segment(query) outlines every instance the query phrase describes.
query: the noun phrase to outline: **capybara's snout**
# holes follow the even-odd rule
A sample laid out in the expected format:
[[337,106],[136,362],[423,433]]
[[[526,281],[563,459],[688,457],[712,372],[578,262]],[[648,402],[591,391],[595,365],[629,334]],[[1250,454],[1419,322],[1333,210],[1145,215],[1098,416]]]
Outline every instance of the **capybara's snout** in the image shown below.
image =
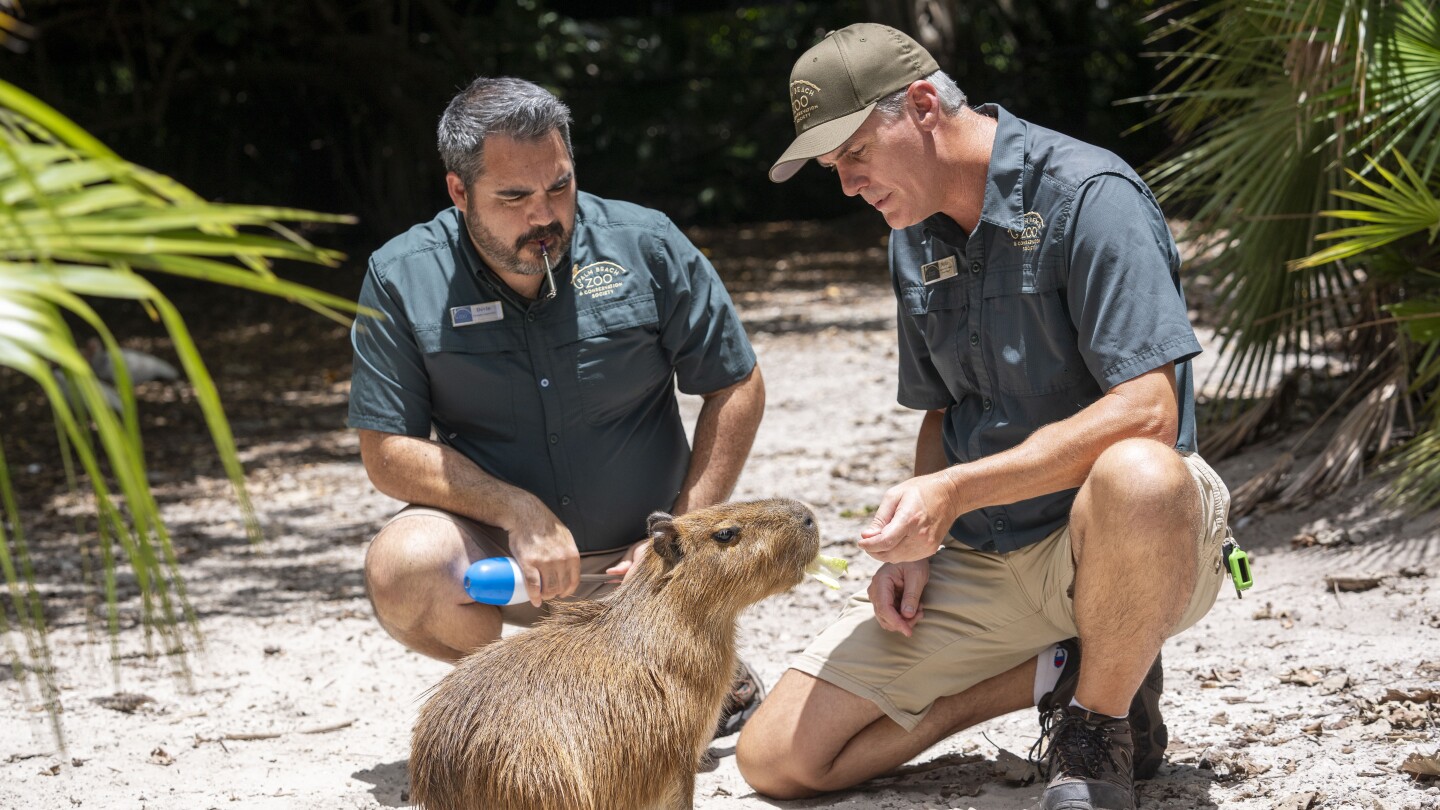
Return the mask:
[[778,586],[782,589],[799,584],[804,578],[804,572],[820,551],[820,534],[818,521],[812,510],[801,502],[791,499],[774,499],[758,502],[764,513],[764,517],[752,518],[757,524],[765,526],[764,539],[766,548],[756,550],[758,554],[773,560]]
[[818,521],[812,509],[808,506],[798,501],[790,500],[787,505],[798,525],[797,532],[800,538],[796,544],[798,552],[802,558],[801,562],[802,568],[809,565],[819,553],[820,543],[820,534]]

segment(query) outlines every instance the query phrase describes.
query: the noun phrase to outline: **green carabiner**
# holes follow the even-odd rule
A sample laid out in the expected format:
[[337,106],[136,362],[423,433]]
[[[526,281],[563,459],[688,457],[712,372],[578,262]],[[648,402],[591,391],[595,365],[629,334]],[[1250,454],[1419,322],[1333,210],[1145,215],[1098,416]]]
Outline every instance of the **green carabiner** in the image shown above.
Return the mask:
[[1251,588],[1254,584],[1248,555],[1235,541],[1231,539],[1226,541],[1222,549],[1222,553],[1226,567],[1230,573],[1238,598],[1243,598],[1242,592]]

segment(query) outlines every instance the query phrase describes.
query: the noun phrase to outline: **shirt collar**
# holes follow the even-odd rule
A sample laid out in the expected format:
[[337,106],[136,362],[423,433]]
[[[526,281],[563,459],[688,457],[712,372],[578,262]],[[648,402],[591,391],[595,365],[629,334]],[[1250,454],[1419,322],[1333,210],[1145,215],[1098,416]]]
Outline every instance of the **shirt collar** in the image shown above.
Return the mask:
[[[1005,229],[1016,230],[1023,228],[1027,124],[997,104],[986,104],[974,109],[978,113],[996,119],[997,127],[987,172],[980,221]],[[945,213],[935,213],[922,222],[926,233],[936,236],[951,245],[963,245],[968,236],[960,225]]]
[[997,126],[987,174],[984,199],[980,219],[1000,228],[1017,230],[1023,228],[1027,127],[1025,122],[1011,114],[998,104],[987,104],[975,109],[979,113],[996,119]]

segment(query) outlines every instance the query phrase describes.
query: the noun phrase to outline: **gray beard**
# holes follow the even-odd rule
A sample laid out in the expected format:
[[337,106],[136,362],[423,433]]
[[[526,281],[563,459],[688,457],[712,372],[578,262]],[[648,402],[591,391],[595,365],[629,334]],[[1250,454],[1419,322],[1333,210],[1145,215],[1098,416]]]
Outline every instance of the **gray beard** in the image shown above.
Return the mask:
[[[531,263],[522,258],[518,250],[512,245],[505,244],[481,223],[480,219],[467,210],[464,215],[465,225],[474,244],[484,259],[497,265],[494,269],[522,276],[537,276],[545,274],[546,269],[544,262]],[[568,252],[573,234],[573,222],[572,231],[561,234],[548,249],[552,267]]]

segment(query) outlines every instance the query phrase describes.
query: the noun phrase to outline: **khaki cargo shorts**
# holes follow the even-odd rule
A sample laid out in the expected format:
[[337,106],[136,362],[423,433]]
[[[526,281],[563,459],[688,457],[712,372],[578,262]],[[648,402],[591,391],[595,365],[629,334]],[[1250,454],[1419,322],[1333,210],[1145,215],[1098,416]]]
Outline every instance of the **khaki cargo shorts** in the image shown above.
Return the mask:
[[[931,558],[930,578],[921,599],[925,613],[910,638],[880,628],[865,590],[852,596],[839,616],[790,666],[870,700],[907,731],[915,729],[937,698],[957,693],[1028,660],[1053,643],[1078,635],[1070,592],[1075,573],[1068,525],[1035,544],[1009,553],[984,553],[952,541]],[[1199,579],[1175,634],[1193,625],[1209,611],[1222,584],[1221,548],[1228,534],[1229,492],[1217,474],[1196,454],[1181,454],[1200,490],[1205,519],[1196,542]]]
[[[436,508],[410,505],[391,517],[385,526],[408,517],[420,515],[442,518],[453,523],[465,538],[479,550],[477,555],[472,548],[470,561],[492,557],[509,556],[508,534],[505,530]],[[599,575],[619,562],[628,550],[627,546],[612,550],[580,554],[580,574],[585,575]],[[502,622],[527,628],[549,613],[548,607],[536,608],[528,602],[500,607]],[[580,582],[574,594],[556,601],[563,602],[601,598],[613,590],[620,584],[618,579],[614,582]]]

